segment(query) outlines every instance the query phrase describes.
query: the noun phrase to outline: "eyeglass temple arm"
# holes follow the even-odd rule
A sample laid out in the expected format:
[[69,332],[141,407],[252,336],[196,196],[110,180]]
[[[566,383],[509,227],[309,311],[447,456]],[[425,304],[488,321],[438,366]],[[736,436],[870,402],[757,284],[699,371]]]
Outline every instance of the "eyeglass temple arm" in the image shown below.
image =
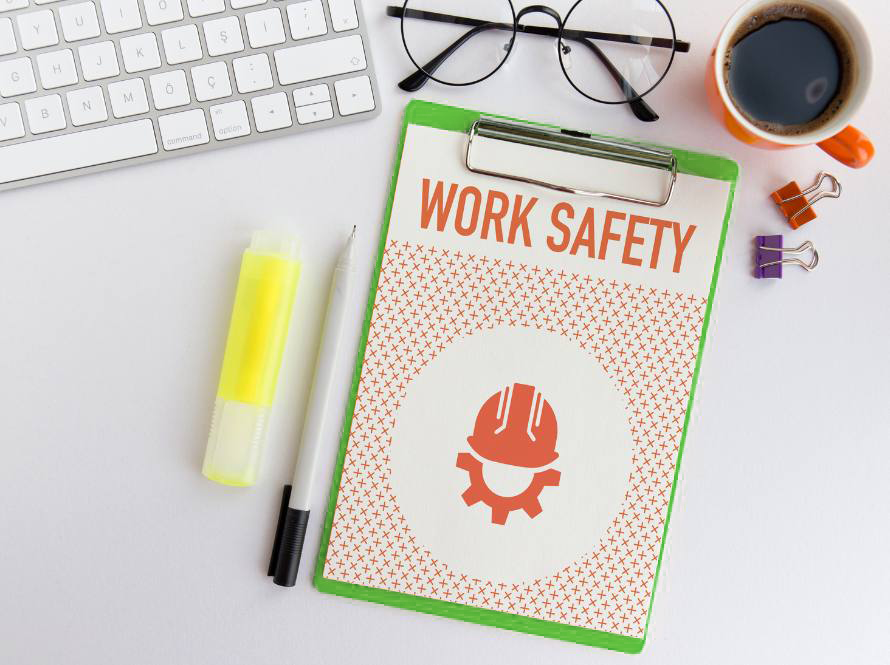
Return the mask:
[[420,69],[399,82],[398,87],[409,92],[417,91],[427,83],[429,79],[427,72],[433,74],[454,52],[475,35],[491,29],[500,29],[502,24],[491,23],[483,24],[474,27],[452,43]]
[[[682,40],[672,40],[668,38],[646,38],[632,35],[575,30],[565,30],[563,34],[567,38],[579,40],[584,38],[626,43],[642,44],[662,48],[671,48],[672,44],[677,52],[688,52],[690,48],[690,43]],[[388,6],[386,11],[387,15],[399,18],[406,17],[475,27],[487,24],[484,20],[414,9],[408,9],[398,6]],[[533,34],[558,38],[560,33],[557,28],[542,26],[520,25],[516,31],[528,34]],[[498,28],[508,30],[513,30],[511,25],[500,23]]]
[[[433,74],[456,50],[474,36],[488,30],[497,29],[505,29],[512,30],[510,26],[498,23],[483,23],[470,29],[422,67],[398,83],[399,88],[408,92],[415,92],[424,86],[429,80],[429,74]],[[622,91],[626,99],[634,99],[628,104],[635,116],[641,121],[650,122],[658,120],[659,116],[644,99],[640,98],[635,90],[597,45],[587,39],[577,40],[588,47],[603,64],[610,75]]]
[[658,120],[659,116],[643,98],[638,96],[637,92],[603,52],[594,42],[589,39],[581,39],[577,41],[589,48],[605,67],[613,79],[620,88],[626,99],[634,99],[628,104],[635,116],[640,120],[644,122],[652,122]]

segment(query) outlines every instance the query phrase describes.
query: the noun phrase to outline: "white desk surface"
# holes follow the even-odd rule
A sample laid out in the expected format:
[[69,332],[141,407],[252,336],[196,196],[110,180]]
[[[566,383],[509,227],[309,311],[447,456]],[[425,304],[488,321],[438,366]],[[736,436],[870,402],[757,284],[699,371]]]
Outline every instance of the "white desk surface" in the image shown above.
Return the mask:
[[[409,71],[394,19],[385,17],[383,0],[364,0],[385,108],[380,118],[363,123],[0,194],[0,662],[12,665],[74,664],[505,663],[756,663],[889,663],[890,359],[888,336],[890,138],[887,111],[890,106],[890,6],[882,0],[852,2],[872,34],[878,73],[857,124],[871,135],[879,154],[867,169],[855,172],[836,164],[816,147],[771,154],[734,143],[708,114],[702,81],[707,54],[737,0],[670,1],[679,36],[693,43],[649,100],[663,118],[652,125],[637,122],[627,109],[588,103],[564,82],[550,41],[522,37],[510,65],[485,84],[461,90],[430,84],[421,98],[730,155],[742,166],[737,197],[646,648],[636,657],[320,594],[310,584],[334,456],[333,440],[317,486],[311,532],[297,589],[283,590],[264,577],[283,483],[290,478],[333,257],[350,226],[360,224],[362,289],[366,286],[390,177],[402,110],[409,97],[394,84]],[[248,491],[219,486],[201,477],[200,469],[241,253],[253,228],[277,225],[300,233],[307,259],[261,482]],[[843,181],[843,198],[819,204],[819,218],[790,238],[813,240],[824,259],[816,272],[790,270],[783,281],[757,281],[749,275],[752,235],[788,232],[767,194],[792,178],[804,183],[825,168]],[[352,311],[357,329],[362,303]]]

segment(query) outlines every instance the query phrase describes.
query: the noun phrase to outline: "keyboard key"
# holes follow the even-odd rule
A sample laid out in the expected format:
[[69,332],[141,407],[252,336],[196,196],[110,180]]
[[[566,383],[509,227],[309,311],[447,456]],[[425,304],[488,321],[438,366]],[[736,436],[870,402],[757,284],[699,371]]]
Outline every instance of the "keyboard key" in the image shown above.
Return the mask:
[[173,71],[152,75],[149,79],[155,106],[159,111],[189,104],[191,101],[184,70],[174,70]]
[[341,115],[346,116],[373,110],[375,105],[370,79],[367,75],[353,78],[336,81],[334,85],[338,108]]
[[235,15],[229,17],[208,21],[203,24],[204,31],[208,54],[212,56],[219,56],[238,52],[244,50],[244,45],[239,20]]
[[199,17],[225,11],[225,0],[188,0],[188,4],[189,14],[193,17]]
[[361,35],[350,36],[281,49],[274,52],[279,79],[282,84],[287,85],[366,69],[367,65]]
[[142,22],[138,5],[136,0],[101,0],[101,7],[106,30],[107,33],[112,34],[138,29],[142,27]]
[[0,184],[143,156],[156,153],[157,149],[152,121],[145,119],[139,121],[77,132],[0,148]]
[[333,29],[338,32],[357,28],[359,24],[354,0],[328,0],[329,7]]
[[60,95],[56,94],[43,97],[30,99],[25,102],[26,113],[31,134],[39,134],[57,130],[64,129],[67,125],[64,114]]
[[261,5],[265,4],[267,0],[231,0],[230,4],[233,9],[238,9]]
[[0,0],[0,12],[4,12],[11,11],[17,9],[26,8],[28,5],[28,0]]
[[210,142],[203,109],[194,109],[188,111],[162,116],[158,120],[164,150],[170,151]]
[[245,20],[250,44],[252,48],[258,48],[286,42],[281,14],[278,8],[245,14]]
[[245,103],[241,100],[210,107],[210,115],[216,139],[220,141],[247,135],[251,132]]
[[49,9],[25,14],[20,14],[16,18],[21,45],[24,50],[30,50],[58,44],[59,40],[53,13]]
[[200,59],[203,55],[196,25],[187,25],[165,30],[161,33],[166,57],[168,64],[173,65]]
[[43,89],[51,89],[76,84],[78,80],[73,54],[70,49],[39,54],[36,59]]
[[144,33],[120,39],[120,47],[125,69],[128,73],[135,73],[161,67],[161,62],[155,33]]
[[239,93],[248,93],[270,88],[273,84],[271,71],[268,56],[264,53],[254,55],[233,60],[236,83]]
[[0,18],[0,56],[15,53],[17,49],[17,46],[15,38],[11,19],[7,18]]
[[78,53],[84,80],[91,81],[117,76],[120,72],[119,66],[114,45],[111,41],[105,41],[78,47]]
[[95,86],[71,91],[66,94],[69,113],[72,124],[76,127],[106,121],[108,116],[103,93],[101,87]]
[[37,87],[30,58],[19,58],[11,60],[0,61],[0,97],[10,97],[36,91]]
[[0,141],[24,137],[25,133],[20,107],[17,103],[8,103],[0,105]]
[[287,96],[284,92],[252,98],[251,103],[257,132],[265,132],[290,127],[292,123]]
[[196,99],[201,102],[223,98],[231,95],[232,91],[228,68],[225,62],[215,62],[206,65],[202,65],[192,68],[191,73]]
[[91,2],[84,2],[76,4],[60,6],[59,11],[59,16],[63,34],[66,41],[71,42],[98,37],[100,33],[100,29],[95,4]]
[[134,78],[127,80],[115,82],[108,85],[108,93],[114,118],[123,118],[147,112],[149,108],[143,78]]
[[293,93],[295,107],[305,106],[325,101],[330,101],[330,94],[327,84],[320,84],[294,90]]
[[331,103],[328,101],[310,105],[298,107],[296,111],[299,124],[309,124],[333,118],[333,108]]
[[42,5],[49,4],[57,2],[59,2],[62,0],[33,0],[35,5]]
[[149,25],[154,26],[182,20],[184,16],[181,0],[143,0],[143,4]]
[[287,6],[288,20],[292,36],[296,40],[326,34],[328,31],[321,0],[307,0]]

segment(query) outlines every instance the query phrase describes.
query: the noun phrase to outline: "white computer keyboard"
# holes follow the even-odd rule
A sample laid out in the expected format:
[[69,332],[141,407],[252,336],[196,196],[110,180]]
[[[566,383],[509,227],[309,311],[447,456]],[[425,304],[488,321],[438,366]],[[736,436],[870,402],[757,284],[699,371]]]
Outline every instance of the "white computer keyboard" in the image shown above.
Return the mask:
[[379,112],[378,94],[359,0],[0,0],[0,190],[55,178],[208,149],[372,117]]

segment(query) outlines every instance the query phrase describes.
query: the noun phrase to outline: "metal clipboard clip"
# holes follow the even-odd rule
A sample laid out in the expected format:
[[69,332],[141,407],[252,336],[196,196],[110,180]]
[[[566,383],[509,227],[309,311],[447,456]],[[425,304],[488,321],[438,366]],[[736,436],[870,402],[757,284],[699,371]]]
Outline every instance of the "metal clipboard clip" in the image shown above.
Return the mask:
[[[465,161],[467,169],[475,173],[509,179],[576,195],[614,199],[632,203],[660,207],[670,202],[677,176],[677,159],[670,150],[595,137],[585,133],[567,130],[559,130],[505,121],[483,116],[473,123],[469,133]],[[498,140],[538,148],[604,159],[665,171],[664,197],[654,200],[613,193],[574,188],[545,180],[532,178],[503,171],[493,171],[478,166],[479,138]]]

